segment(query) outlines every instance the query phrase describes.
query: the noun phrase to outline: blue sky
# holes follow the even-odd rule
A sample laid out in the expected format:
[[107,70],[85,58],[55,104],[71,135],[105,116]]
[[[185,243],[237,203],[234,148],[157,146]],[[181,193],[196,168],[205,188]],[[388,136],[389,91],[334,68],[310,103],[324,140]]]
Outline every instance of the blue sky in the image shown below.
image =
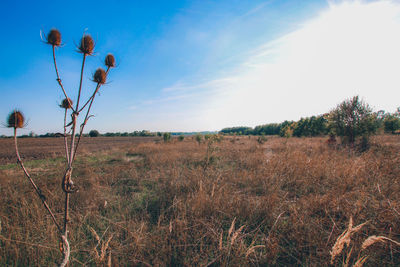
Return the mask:
[[[30,122],[23,133],[62,132],[63,111],[56,105],[64,98],[57,84],[52,62],[51,47],[41,42],[40,31],[48,32],[52,27],[61,30],[64,46],[56,51],[61,77],[70,97],[76,99],[82,55],[77,53],[75,45],[85,31],[96,39],[96,55],[89,58],[84,77],[84,97],[90,95],[95,85],[90,80],[92,74],[110,51],[115,55],[118,65],[109,75],[109,83],[102,87],[93,107],[94,118],[89,121],[86,130],[96,129],[102,132],[132,131],[144,129],[154,131],[186,131],[219,130],[224,127],[244,125],[253,126],[265,123],[292,120],[327,112],[344,99],[358,94],[375,108],[393,112],[399,104],[399,91],[400,38],[400,6],[394,1],[329,1],[321,0],[299,1],[278,0],[260,1],[113,1],[47,1],[3,1],[0,21],[4,25],[0,45],[3,63],[0,67],[0,114],[5,120],[9,112],[15,108],[21,109]],[[11,135],[11,130],[1,126],[0,134]]]

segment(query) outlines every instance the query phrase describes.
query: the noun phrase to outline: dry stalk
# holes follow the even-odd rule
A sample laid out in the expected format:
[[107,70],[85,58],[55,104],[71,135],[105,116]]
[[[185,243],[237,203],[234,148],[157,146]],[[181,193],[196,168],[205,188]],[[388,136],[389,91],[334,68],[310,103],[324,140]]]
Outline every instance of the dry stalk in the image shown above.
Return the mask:
[[[97,242],[97,244],[93,249],[95,261],[100,264],[101,263],[105,262],[106,256],[108,256],[107,259],[107,266],[111,266],[111,251],[109,245],[109,244],[113,237],[112,233],[105,242],[103,238],[106,233],[108,229],[107,227],[103,234],[101,238],[93,228],[89,226],[89,229],[92,234],[95,238]],[[100,249],[97,248],[100,247]]]
[[[52,29],[46,37],[46,43],[52,45],[52,53],[57,82],[61,89],[65,97],[63,102],[60,107],[65,108],[64,121],[64,140],[66,163],[67,161],[65,173],[62,179],[61,187],[65,194],[63,227],[58,223],[46,200],[46,198],[34,182],[24,165],[19,154],[17,139],[17,128],[24,128],[24,118],[21,112],[15,111],[9,115],[8,122],[8,127],[14,128],[14,142],[18,163],[24,172],[30,183],[41,200],[45,208],[50,215],[59,232],[61,241],[61,249],[63,254],[63,258],[60,266],[66,266],[70,258],[70,247],[68,239],[68,228],[70,217],[69,210],[70,194],[76,192],[78,188],[72,180],[73,163],[75,159],[80,140],[89,118],[91,117],[90,112],[94,99],[101,85],[105,84],[108,73],[111,67],[115,67],[115,59],[111,54],[107,55],[105,62],[107,68],[107,72],[100,68],[95,72],[94,79],[96,85],[95,90],[84,106],[81,109],[79,105],[81,99],[83,75],[85,66],[86,57],[93,54],[93,50],[95,45],[93,39],[88,35],[84,35],[81,40],[81,44],[78,51],[83,55],[77,101],[74,109],[72,101],[69,97],[62,83],[58,70],[55,52],[55,48],[61,46],[61,34],[57,29]],[[78,119],[79,113],[84,110],[89,103],[85,118],[80,126],[78,140],[76,135]],[[106,242],[102,244],[100,258],[104,259],[106,255],[106,251],[112,238],[112,235]],[[71,111],[71,122],[67,124],[67,117],[69,108]],[[71,132],[70,140],[68,148],[68,132]],[[109,255],[109,262],[111,262],[111,252]]]
[[387,237],[383,236],[378,236],[372,235],[374,236],[370,236],[363,242],[362,247],[361,249],[364,250],[375,243],[388,241],[393,243],[399,246],[400,246],[400,242],[398,242]]
[[367,260],[368,256],[364,256],[362,257],[361,257],[354,263],[353,267],[362,267],[365,261]]
[[345,245],[349,247],[351,240],[351,235],[359,231],[367,222],[365,222],[357,226],[353,227],[353,220],[351,216],[350,218],[348,228],[338,237],[333,247],[332,246],[332,251],[330,252],[331,256],[331,263],[332,265],[334,261],[337,256],[340,255],[343,250]]

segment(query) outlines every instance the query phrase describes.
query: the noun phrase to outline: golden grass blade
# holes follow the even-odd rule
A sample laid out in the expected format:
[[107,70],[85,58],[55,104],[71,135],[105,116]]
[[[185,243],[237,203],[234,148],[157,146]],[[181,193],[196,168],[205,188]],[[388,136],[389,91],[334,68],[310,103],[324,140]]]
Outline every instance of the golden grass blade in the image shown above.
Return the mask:
[[362,267],[365,261],[367,260],[368,256],[364,256],[360,258],[354,263],[353,267]]

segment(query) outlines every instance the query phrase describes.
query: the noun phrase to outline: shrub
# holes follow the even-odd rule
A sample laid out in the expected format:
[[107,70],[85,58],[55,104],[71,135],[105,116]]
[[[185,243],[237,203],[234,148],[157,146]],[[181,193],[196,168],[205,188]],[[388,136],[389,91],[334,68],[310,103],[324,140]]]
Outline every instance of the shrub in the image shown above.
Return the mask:
[[169,142],[171,139],[171,133],[167,132],[163,134],[163,138],[164,142]]
[[100,136],[100,133],[96,130],[92,130],[89,132],[89,136],[92,137],[96,137]]
[[400,119],[397,114],[389,114],[384,117],[383,122],[384,126],[384,130],[385,132],[394,134],[396,131],[400,129]]
[[356,139],[361,136],[365,138],[363,142],[368,139],[368,137],[376,131],[376,120],[369,105],[360,99],[358,95],[346,100],[341,103],[334,109],[330,113],[328,118],[329,122],[329,126],[332,132],[338,136],[342,136],[342,142],[344,143],[353,145]]
[[202,141],[203,137],[201,134],[196,134],[195,139],[198,143],[200,145]]

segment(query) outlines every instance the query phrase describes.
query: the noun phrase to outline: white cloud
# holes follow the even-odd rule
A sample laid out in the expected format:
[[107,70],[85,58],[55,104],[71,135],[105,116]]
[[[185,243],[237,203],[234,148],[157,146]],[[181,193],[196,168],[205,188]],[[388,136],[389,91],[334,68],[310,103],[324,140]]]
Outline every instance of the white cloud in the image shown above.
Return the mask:
[[392,111],[400,104],[400,79],[398,74],[400,70],[400,5],[390,1],[368,3],[348,2],[337,5],[331,4],[330,8],[315,19],[304,24],[302,28],[279,39],[267,43],[254,51],[253,55],[240,65],[231,76],[224,78],[225,84],[219,84],[218,90],[212,99],[203,105],[203,124],[211,128],[238,125],[254,125],[288,119],[298,119],[302,116],[309,116],[327,112],[343,99],[359,94],[376,108]]
[[[193,129],[216,130],[229,126],[246,125],[251,126],[271,122],[278,122],[288,119],[296,120],[303,116],[311,116],[327,112],[344,99],[358,94],[375,108],[393,112],[399,105],[400,90],[400,5],[392,1],[383,1],[368,3],[352,1],[333,4],[316,18],[306,22],[299,29],[276,40],[270,41],[252,51],[250,56],[237,66],[226,66],[231,70],[229,75],[214,77],[208,81],[194,82],[179,81],[175,84],[162,90],[165,111],[172,107],[174,115],[180,108],[185,109],[179,121],[170,123],[174,129],[189,130]],[[169,119],[166,114],[163,119]]]

